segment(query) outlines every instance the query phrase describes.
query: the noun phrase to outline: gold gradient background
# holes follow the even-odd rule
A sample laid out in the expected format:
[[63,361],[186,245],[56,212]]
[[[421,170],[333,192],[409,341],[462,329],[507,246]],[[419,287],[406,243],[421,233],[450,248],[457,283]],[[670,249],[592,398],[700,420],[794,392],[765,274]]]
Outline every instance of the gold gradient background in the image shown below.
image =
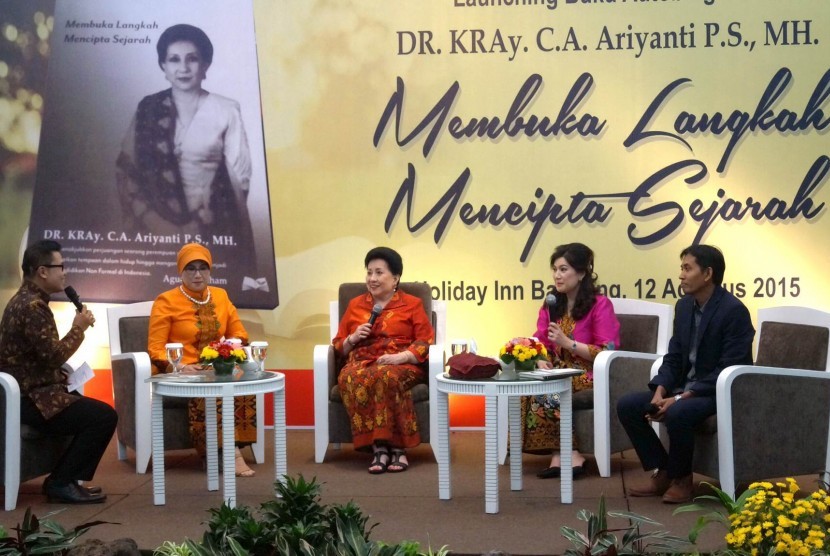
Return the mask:
[[[789,202],[815,159],[830,152],[827,132],[749,132],[737,147],[725,172],[715,170],[729,138],[706,133],[685,136],[693,151],[675,141],[656,138],[627,149],[622,144],[656,93],[681,76],[691,79],[657,116],[649,129],[668,130],[678,113],[753,112],[771,77],[783,66],[793,71],[793,81],[774,109],[801,112],[820,79],[830,68],[830,4],[825,0],[716,0],[710,7],[700,0],[559,3],[554,11],[541,6],[455,7],[456,0],[254,0],[265,148],[281,302],[274,311],[242,311],[252,337],[270,341],[269,368],[311,369],[313,344],[328,342],[328,306],[341,282],[364,280],[363,256],[370,247],[389,244],[404,256],[404,279],[489,287],[484,303],[448,301],[448,337],[475,337],[482,353],[494,354],[509,337],[532,334],[540,301],[528,297],[531,280],[550,282],[549,256],[556,245],[579,240],[594,248],[600,283],[620,285],[622,295],[637,297],[636,280],[677,281],[679,251],[692,242],[698,226],[687,216],[681,229],[658,244],[636,248],[625,235],[632,221],[642,233],[651,233],[668,220],[632,219],[623,202],[606,202],[613,214],[604,224],[545,225],[526,263],[518,260],[532,226],[465,225],[454,217],[439,245],[432,240],[437,219],[417,233],[408,232],[404,214],[399,214],[387,234],[383,222],[411,162],[418,173],[412,218],[419,221],[468,166],[473,176],[460,202],[490,206],[515,201],[526,208],[538,186],[567,206],[575,192],[598,194],[633,191],[647,176],[679,160],[698,159],[708,166],[709,178],[690,189],[678,177],[653,191],[653,203],[674,201],[687,208],[695,198],[709,204],[721,187],[735,200],[779,198]],[[775,305],[801,305],[830,310],[827,275],[830,268],[830,227],[826,206],[816,219],[782,222],[718,221],[702,240],[722,247],[727,259],[726,283],[744,283],[749,311]],[[406,84],[401,133],[406,136],[456,80],[461,89],[450,115],[463,118],[505,115],[521,84],[534,72],[543,76],[545,84],[525,113],[555,117],[574,81],[585,71],[594,76],[594,87],[575,114],[591,113],[608,122],[601,137],[455,139],[443,131],[429,158],[422,157],[424,134],[405,148],[397,147],[391,125],[376,148],[371,140],[399,76]],[[631,51],[596,51],[600,29],[666,32],[695,24],[696,48],[647,50],[639,58]],[[529,49],[510,60],[508,54],[450,54],[450,29],[483,29],[489,42],[497,29],[506,35],[521,35]],[[764,46],[764,21],[811,20],[811,45]],[[757,41],[756,48],[703,48],[705,22],[739,22],[746,39]],[[101,324],[90,332],[80,355],[98,369],[110,367],[103,305],[94,308]],[[532,44],[536,30],[551,25],[560,39],[571,27],[587,50],[543,53]],[[432,31],[441,55],[397,55],[397,31]],[[800,296],[753,297],[756,279],[800,279]],[[492,290],[494,282],[525,287],[525,299],[496,302]],[[1,192],[5,211],[26,214],[19,198],[8,186]],[[68,328],[74,309],[55,305],[60,325]],[[19,232],[4,221],[0,225],[13,248],[20,242]],[[830,201],[826,182],[812,196],[816,205]],[[4,303],[17,287],[10,284],[1,292]],[[655,300],[673,305],[675,297]],[[19,268],[18,253],[9,267]]]
[[[793,82],[774,109],[801,112],[828,65],[830,38],[826,1],[716,1],[711,7],[698,0],[666,2],[560,3],[554,11],[541,6],[455,7],[453,0],[353,1],[257,1],[255,5],[267,158],[282,306],[274,311],[256,313],[271,341],[278,368],[310,368],[312,344],[328,341],[327,306],[340,282],[363,280],[363,255],[374,245],[390,245],[404,256],[404,280],[488,285],[486,302],[449,301],[448,337],[476,337],[481,353],[493,353],[511,336],[533,333],[539,301],[529,299],[530,280],[550,282],[549,257],[555,245],[579,240],[594,248],[600,283],[619,284],[624,295],[637,298],[637,279],[677,280],[679,251],[692,242],[698,228],[688,215],[688,205],[697,197],[708,205],[720,187],[741,203],[749,196],[764,202],[776,196],[789,202],[815,159],[830,152],[826,133],[749,132],[734,151],[725,173],[715,172],[729,137],[704,134],[685,136],[693,151],[676,141],[656,138],[626,150],[623,142],[655,95],[672,80],[687,76],[693,82],[674,95],[649,128],[668,131],[678,113],[753,112],[772,75],[782,66],[793,70]],[[573,193],[630,192],[656,170],[684,159],[698,159],[708,166],[709,178],[690,188],[677,177],[653,191],[653,202],[678,201],[687,211],[681,229],[658,244],[636,248],[625,235],[632,221],[642,233],[651,233],[669,220],[666,216],[651,220],[631,218],[623,202],[607,202],[613,213],[604,224],[546,225],[525,264],[518,259],[530,232],[530,222],[519,227],[464,224],[455,217],[438,246],[432,239],[437,219],[417,233],[408,232],[404,213],[399,214],[388,234],[384,230],[385,217],[411,162],[416,168],[417,178],[412,220],[419,221],[467,166],[473,174],[461,201],[477,206],[516,202],[526,207],[538,186],[567,206]],[[830,229],[825,208],[816,219],[787,222],[718,221],[702,240],[722,248],[727,260],[726,283],[746,283],[745,302],[753,314],[760,307],[795,304],[830,309],[827,281]],[[376,149],[371,137],[400,76],[406,85],[401,134],[406,136],[456,80],[462,86],[451,113],[462,118],[505,115],[523,81],[532,73],[542,74],[545,84],[525,113],[555,117],[575,79],[584,71],[594,75],[594,88],[575,114],[590,113],[608,121],[601,137],[454,139],[444,130],[428,158],[421,155],[425,134],[403,149],[396,145],[391,125]],[[639,59],[631,51],[597,51],[594,47],[604,24],[612,31],[670,31],[695,24],[696,49],[646,50]],[[488,47],[496,28],[506,35],[521,35],[529,49],[510,61],[508,54],[449,54],[449,29],[484,29]],[[811,20],[812,46],[764,46],[764,21]],[[703,48],[704,22],[718,22],[723,30],[732,21],[740,22],[745,38],[757,42],[754,52],[744,48]],[[587,51],[540,53],[532,43],[537,28],[552,26],[559,38],[572,26]],[[441,55],[397,55],[397,31],[431,30]],[[790,279],[800,278],[801,296],[754,297],[756,278]],[[495,301],[493,281],[525,287],[525,300]],[[829,201],[826,182],[812,196],[817,205]],[[675,298],[655,299],[673,305]]]

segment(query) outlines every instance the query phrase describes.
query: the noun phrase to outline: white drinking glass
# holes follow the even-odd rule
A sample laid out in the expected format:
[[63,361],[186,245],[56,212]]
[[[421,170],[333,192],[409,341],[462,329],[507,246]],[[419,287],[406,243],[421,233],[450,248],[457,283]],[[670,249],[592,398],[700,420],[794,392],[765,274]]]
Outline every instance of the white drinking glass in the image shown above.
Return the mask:
[[467,339],[456,339],[451,341],[451,354],[456,355],[467,352],[469,348]]
[[183,343],[167,343],[165,345],[167,360],[171,364],[173,368],[173,372],[179,372],[178,366],[181,362],[183,357]]
[[264,361],[265,361],[267,354],[268,343],[264,341],[255,341],[250,343],[250,347],[251,355],[252,360],[256,362],[260,371],[263,370]]

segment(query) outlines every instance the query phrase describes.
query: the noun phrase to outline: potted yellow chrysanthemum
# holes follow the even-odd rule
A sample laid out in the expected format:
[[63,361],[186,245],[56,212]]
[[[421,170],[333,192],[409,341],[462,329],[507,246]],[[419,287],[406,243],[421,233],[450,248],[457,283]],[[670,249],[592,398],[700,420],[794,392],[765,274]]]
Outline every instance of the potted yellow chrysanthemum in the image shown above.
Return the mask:
[[509,341],[500,349],[499,358],[505,363],[509,364],[513,363],[517,371],[527,371],[535,369],[537,360],[547,359],[547,351],[544,345],[535,338],[516,337]]
[[212,366],[216,374],[228,374],[232,373],[236,365],[246,359],[246,352],[237,345],[227,341],[215,341],[204,347],[200,355],[200,361],[204,364],[208,364]]

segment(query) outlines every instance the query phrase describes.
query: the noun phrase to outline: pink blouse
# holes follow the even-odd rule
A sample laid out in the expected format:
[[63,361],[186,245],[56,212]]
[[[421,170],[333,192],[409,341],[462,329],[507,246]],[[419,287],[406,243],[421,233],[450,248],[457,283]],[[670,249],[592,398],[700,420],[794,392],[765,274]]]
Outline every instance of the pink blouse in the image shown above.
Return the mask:
[[[613,308],[611,301],[605,296],[597,295],[595,304],[586,316],[576,322],[571,336],[577,342],[587,344],[593,357],[598,353],[607,349],[620,349],[620,325]],[[560,355],[559,350],[548,338],[548,328],[550,321],[547,305],[543,305],[539,311],[535,336],[551,351]],[[589,369],[592,367],[592,361],[587,361],[585,367]]]

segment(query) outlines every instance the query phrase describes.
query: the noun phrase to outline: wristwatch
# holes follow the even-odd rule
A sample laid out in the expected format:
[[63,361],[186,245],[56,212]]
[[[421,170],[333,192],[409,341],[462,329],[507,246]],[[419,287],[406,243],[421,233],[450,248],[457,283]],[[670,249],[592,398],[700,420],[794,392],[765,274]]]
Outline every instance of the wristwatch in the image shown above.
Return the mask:
[[674,398],[675,402],[680,401],[682,399],[682,395],[680,394],[678,394],[674,396]]
[[575,340],[572,345],[572,351],[575,351],[577,348],[577,343]]

